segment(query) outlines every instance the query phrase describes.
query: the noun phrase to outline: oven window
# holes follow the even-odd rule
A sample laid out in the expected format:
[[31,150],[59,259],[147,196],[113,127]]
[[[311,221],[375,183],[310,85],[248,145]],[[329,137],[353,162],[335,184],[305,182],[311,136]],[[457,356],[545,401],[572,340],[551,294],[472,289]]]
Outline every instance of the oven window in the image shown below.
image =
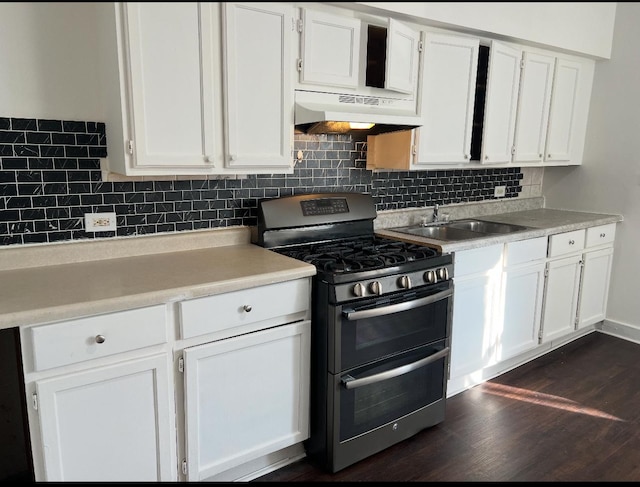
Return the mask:
[[391,422],[444,398],[445,392],[445,373],[447,360],[445,356],[429,364],[407,373],[348,390],[343,383],[345,377],[358,379],[394,369],[417,361],[444,349],[444,340],[436,344],[423,347],[360,369],[341,376],[337,384],[340,409],[340,441],[344,441]]
[[393,300],[368,301],[352,307],[349,311],[359,311],[364,310],[381,311],[380,315],[351,320],[347,317],[350,313],[342,313],[340,351],[341,364],[337,364],[334,373],[371,362],[380,358],[398,353],[402,351],[445,338],[448,330],[450,307],[450,298],[444,298],[430,304],[422,305],[397,312],[385,314],[384,309],[395,304],[417,302],[421,299],[447,290],[449,286],[448,282],[443,285],[420,291],[395,296]]

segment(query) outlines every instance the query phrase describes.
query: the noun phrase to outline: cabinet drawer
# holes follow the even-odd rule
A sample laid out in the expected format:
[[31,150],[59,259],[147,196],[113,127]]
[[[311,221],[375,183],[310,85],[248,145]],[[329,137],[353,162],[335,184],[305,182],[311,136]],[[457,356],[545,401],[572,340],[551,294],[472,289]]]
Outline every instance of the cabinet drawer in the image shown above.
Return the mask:
[[503,244],[499,244],[473,249],[454,252],[454,275],[458,277],[475,274],[488,271],[495,268],[501,268],[502,264],[502,260]]
[[539,237],[530,239],[507,243],[505,247],[505,266],[512,266],[537,260],[541,260],[545,258],[547,253],[547,237]]
[[[233,329],[243,325],[248,325],[275,318],[307,311],[310,307],[310,287],[308,279],[280,282],[279,283],[185,301],[180,304],[181,330],[183,339],[210,333],[222,332],[226,336],[232,336],[236,334]],[[239,333],[254,330],[245,329]]]
[[616,223],[609,224],[588,228],[586,231],[586,247],[593,247],[601,245],[610,243],[614,241],[616,228]]
[[75,363],[168,342],[165,305],[150,307],[89,317],[29,328],[33,347],[34,370],[38,371]]
[[549,241],[548,256],[551,257],[567,254],[584,249],[585,243],[585,230],[578,230],[574,231],[568,232],[549,236]]

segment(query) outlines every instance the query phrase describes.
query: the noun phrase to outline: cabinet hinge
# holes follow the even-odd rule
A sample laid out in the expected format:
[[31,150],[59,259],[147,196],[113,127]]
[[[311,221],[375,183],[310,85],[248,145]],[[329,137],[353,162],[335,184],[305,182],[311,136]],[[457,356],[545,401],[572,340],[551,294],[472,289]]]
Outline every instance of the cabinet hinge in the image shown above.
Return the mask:
[[182,462],[181,468],[182,474],[186,476],[188,472],[186,459],[183,459]]
[[128,140],[127,143],[127,150],[130,155],[133,155],[133,142],[132,140]]
[[543,332],[542,327],[539,331],[538,336],[538,344],[541,344],[542,342],[543,336]]
[[520,64],[520,68],[523,69],[524,69],[525,65],[525,60],[523,59],[521,59]]
[[584,268],[585,264],[584,260],[580,260],[579,262],[579,266],[582,268]]
[[300,33],[304,32],[303,31],[303,20],[301,19],[297,19],[296,23],[297,31]]
[[423,47],[424,45],[423,41],[419,41],[418,46],[418,52],[422,52],[423,51]]
[[414,156],[418,155],[417,154],[417,147],[415,144],[411,146],[411,154]]
[[38,394],[34,393],[32,395],[32,406],[34,410],[38,410],[38,400],[37,395]]
[[544,271],[544,277],[547,278],[549,274],[549,272],[548,268],[545,268]]
[[297,70],[300,72],[302,72],[302,63],[303,63],[302,59],[298,59],[297,64]]
[[516,150],[515,146],[512,146],[511,149],[511,154],[512,156],[515,155]]
[[182,357],[181,356],[178,360],[178,370],[180,373],[184,373],[184,358]]

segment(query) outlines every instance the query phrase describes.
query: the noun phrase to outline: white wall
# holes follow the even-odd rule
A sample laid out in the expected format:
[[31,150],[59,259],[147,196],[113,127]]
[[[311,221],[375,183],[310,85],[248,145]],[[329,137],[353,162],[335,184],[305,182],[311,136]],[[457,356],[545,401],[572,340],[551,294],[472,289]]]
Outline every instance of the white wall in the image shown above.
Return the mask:
[[596,66],[584,156],[583,166],[574,168],[547,168],[544,175],[543,192],[546,207],[583,210],[597,212],[622,214],[625,220],[618,224],[614,257],[613,277],[610,290],[607,315],[607,319],[640,328],[640,300],[638,280],[640,276],[640,165],[640,59],[637,52],[640,41],[640,3],[618,3],[611,60],[598,62]]
[[557,47],[575,54],[591,56],[597,58],[609,58],[615,18],[616,2],[392,2],[357,2],[358,8],[372,8],[403,13],[434,22],[439,26],[463,27],[472,31],[497,34],[513,40],[522,39],[544,47]]
[[0,116],[9,117],[42,118],[91,121],[101,121],[103,110],[96,52],[97,47],[95,7],[92,3],[22,2],[0,3]]

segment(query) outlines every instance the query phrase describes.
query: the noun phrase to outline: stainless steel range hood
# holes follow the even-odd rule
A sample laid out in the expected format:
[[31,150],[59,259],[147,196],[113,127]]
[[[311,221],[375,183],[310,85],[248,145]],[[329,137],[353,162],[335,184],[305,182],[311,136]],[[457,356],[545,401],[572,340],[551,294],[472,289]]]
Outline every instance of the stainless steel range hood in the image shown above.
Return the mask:
[[[296,91],[295,100],[295,124],[297,129],[305,133],[316,134],[346,133],[371,135],[415,128],[423,125],[420,117],[416,115],[415,102],[394,99],[369,96],[305,91]],[[349,122],[375,124],[368,129],[356,129]]]

